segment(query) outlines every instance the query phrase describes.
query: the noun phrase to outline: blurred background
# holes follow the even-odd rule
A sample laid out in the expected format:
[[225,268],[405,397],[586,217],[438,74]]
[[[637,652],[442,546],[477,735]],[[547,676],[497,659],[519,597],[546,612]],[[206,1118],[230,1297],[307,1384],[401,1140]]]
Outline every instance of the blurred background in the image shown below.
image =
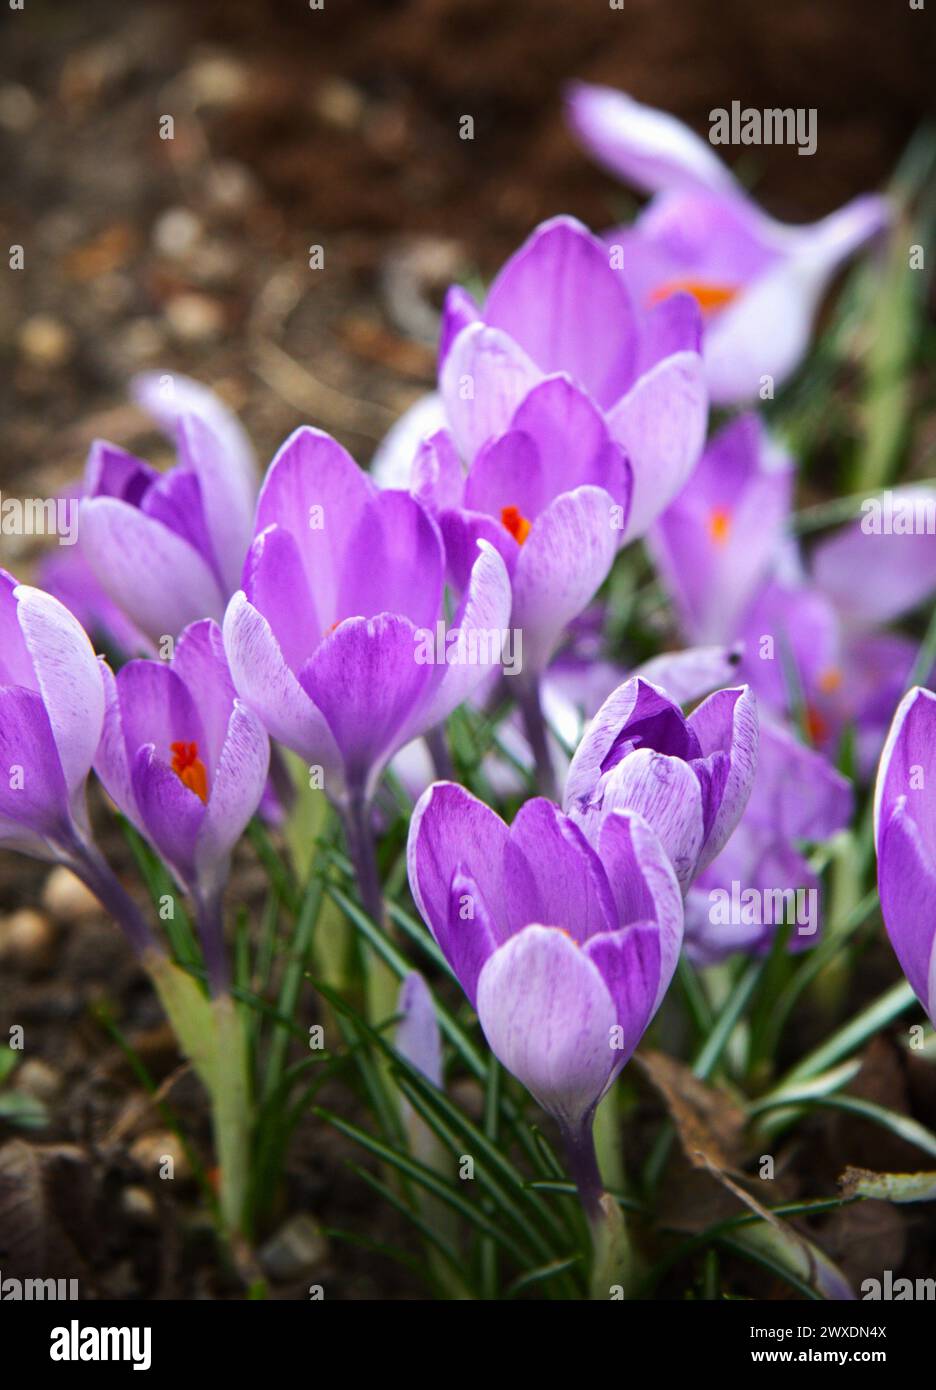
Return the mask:
[[[98,434],[157,458],[165,445],[141,435],[142,419],[125,400],[129,375],[148,366],[185,371],[215,386],[243,416],[264,465],[288,430],[305,420],[334,431],[363,462],[394,417],[432,381],[435,307],[450,278],[488,277],[538,220],[563,210],[600,229],[631,209],[628,193],[589,162],[564,127],[560,93],[571,77],[612,83],[707,130],[709,109],[731,103],[818,108],[818,153],[804,161],[791,146],[727,151],[772,212],[791,220],[812,219],[885,181],[931,102],[936,25],[906,0],[791,0],[767,7],[734,0],[624,0],[621,10],[599,0],[330,0],[316,11],[304,0],[234,0],[196,5],[142,0],[87,0],[79,6],[29,0],[22,12],[3,7],[0,110],[2,246],[23,245],[26,268],[0,276],[0,406],[4,429],[0,489],[47,496],[80,471],[89,441]],[[35,540],[3,536],[1,562],[28,568]],[[308,269],[309,246],[324,247],[325,270]],[[458,138],[462,115],[474,118],[474,140]],[[174,118],[174,139],[159,139],[163,115]]]

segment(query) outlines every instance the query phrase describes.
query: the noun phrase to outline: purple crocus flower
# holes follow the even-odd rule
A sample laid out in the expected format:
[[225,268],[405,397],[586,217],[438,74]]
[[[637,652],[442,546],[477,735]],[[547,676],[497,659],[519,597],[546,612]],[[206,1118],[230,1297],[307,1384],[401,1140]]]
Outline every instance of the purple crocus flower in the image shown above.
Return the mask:
[[874,803],[879,893],[883,918],[900,965],[932,1023],[936,1026],[936,805],[933,798],[936,785],[936,694],[916,686],[905,695],[895,714],[880,761]]
[[191,622],[204,618],[222,619],[228,597],[236,590],[251,533],[256,484],[252,455],[240,425],[211,392],[184,377],[147,375],[135,381],[136,397],[177,441],[179,463],[164,474],[123,450],[100,440],[92,446],[85,470],[84,496],[79,515],[79,541],[82,555],[108,596],[152,642],[177,634]]
[[890,208],[883,196],[861,196],[814,224],[794,227],[771,218],[749,197],[708,143],[671,115],[647,106],[614,89],[577,83],[568,92],[568,118],[579,139],[601,164],[653,198],[632,227],[615,230],[606,239],[619,250],[622,277],[635,303],[641,307],[665,305],[677,293],[688,292],[696,298],[706,319],[703,349],[707,382],[713,404],[729,404],[757,399],[766,376],[777,386],[789,377],[806,353],[816,312],[833,274],[847,258],[889,223]]
[[526,802],[509,828],[492,810],[456,784],[435,783],[421,798],[412,818],[408,846],[409,881],[418,909],[475,1009],[491,1050],[559,1124],[586,1209],[594,1217],[601,1188],[590,1135],[594,1111],[648,1027],[673,975],[682,940],[682,901],[673,870],[657,838],[638,813],[618,812],[607,815],[594,849],[575,823],[544,798]]
[[444,719],[500,661],[498,643],[510,615],[510,582],[500,555],[483,541],[479,546],[457,614],[445,633],[445,649],[440,654],[437,638],[443,623],[444,552],[437,524],[407,492],[378,490],[339,444],[321,431],[303,427],[286,441],[271,464],[257,507],[255,534],[244,569],[243,588],[232,598],[224,620],[225,644],[237,690],[275,738],[323,771],[325,788],[339,804],[369,802],[386,761],[402,746]]
[[[789,945],[794,952],[817,944],[819,919],[801,920],[810,904],[818,904],[819,881],[799,847],[805,842],[822,842],[849,825],[853,806],[852,785],[819,753],[809,748],[779,723],[760,714],[757,770],[748,804],[732,836],[717,857],[696,879],[686,899],[686,951],[699,966],[723,960],[736,950],[760,954],[768,950],[779,921],[772,905],[782,903],[787,917],[799,912]],[[742,895],[753,889],[755,908],[745,907]],[[722,904],[731,903],[730,921],[723,921]]]
[[605,579],[617,552],[631,503],[632,471],[623,450],[611,437],[604,417],[588,396],[563,376],[552,376],[531,387],[511,417],[505,431],[483,444],[465,476],[451,435],[437,432],[417,451],[411,482],[412,491],[436,517],[444,540],[449,573],[457,590],[464,589],[482,538],[499,551],[510,575],[512,592],[511,625],[522,633],[522,682],[527,685],[542,673],[567,624],[580,614]]
[[755,701],[748,687],[719,690],[701,703],[688,718],[663,690],[636,676],[623,684],[603,703],[573,757],[566,784],[564,803],[567,814],[581,827],[593,845],[600,845],[604,820],[617,809],[638,811],[657,834],[672,863],[684,894],[693,880],[720,852],[737,824],[748,800],[756,771],[758,730]]
[[105,712],[103,679],[94,650],[78,621],[59,600],[41,590],[19,583],[6,570],[0,570],[0,846],[48,861],[64,863],[81,878],[119,922],[139,955],[151,957],[158,948],[141,916],[91,842],[85,796],[87,778],[99,744]]
[[906,636],[877,630],[920,604],[936,587],[936,491],[921,485],[901,488],[864,502],[862,518],[838,529],[816,545],[807,561],[789,535],[792,471],[787,457],[772,442],[754,415],[735,420],[714,437],[688,484],[652,530],[649,545],[688,641],[743,644],[744,653],[739,672],[766,706],[783,718],[801,712],[814,745],[831,756],[846,725],[855,725],[857,765],[863,776],[871,773],[893,711],[906,685],[918,645]]
[[772,442],[758,416],[752,413],[737,417],[713,436],[687,485],[660,518],[648,537],[650,552],[678,613],[681,630],[688,640],[699,643],[727,641],[735,637],[741,617],[773,564],[790,516],[794,475],[792,459]]
[[[708,407],[699,352],[701,321],[690,296],[677,296],[654,312],[637,311],[603,244],[573,217],[557,217],[540,225],[498,273],[481,308],[459,286],[448,291],[440,335],[439,392],[460,457],[481,475],[466,489],[466,506],[483,512],[513,506],[521,513],[537,497],[541,504],[580,482],[582,472],[604,473],[595,453],[608,457],[607,439],[568,388],[537,396],[537,405],[522,408],[531,391],[545,379],[566,378],[603,418],[608,438],[625,451],[633,470],[633,497],[621,540],[640,537],[689,476],[704,443]],[[549,448],[547,415],[552,415],[567,448]],[[493,443],[505,435],[526,433],[530,424],[534,447],[514,437],[509,446]],[[568,445],[582,429],[581,447],[569,456]],[[512,483],[516,496],[505,495],[497,483]]]
[[114,675],[102,660],[106,708],[95,768],[110,797],[139,831],[151,842],[196,903],[207,962],[215,990],[225,987],[226,977],[219,902],[227,877],[231,851],[261,801],[269,764],[269,741],[258,719],[236,695],[224,654],[220,628],[208,619],[187,628],[179,639],[171,662],[135,659]]
[[74,546],[58,547],[43,554],[38,567],[38,587],[58,598],[74,615],[92,638],[124,656],[156,653],[153,644],[130,620],[104,589],[81,549],[80,542]]

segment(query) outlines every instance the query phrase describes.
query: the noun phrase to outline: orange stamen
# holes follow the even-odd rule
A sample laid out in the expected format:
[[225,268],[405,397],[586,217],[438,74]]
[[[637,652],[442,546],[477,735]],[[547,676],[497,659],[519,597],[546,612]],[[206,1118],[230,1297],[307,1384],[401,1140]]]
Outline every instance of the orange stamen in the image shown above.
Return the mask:
[[531,522],[523,516],[516,506],[510,505],[501,509],[501,520],[504,527],[521,546],[525,542],[531,530]]
[[170,746],[173,755],[172,768],[183,784],[196,794],[203,803],[207,803],[208,795],[207,769],[198,755],[198,746],[196,742],[175,741]]
[[710,282],[687,279],[669,281],[655,288],[649,296],[649,304],[653,306],[668,298],[673,294],[681,291],[691,294],[696,300],[703,315],[709,315],[727,306],[738,295],[738,287]]
[[718,546],[722,547],[727,543],[731,527],[731,517],[729,512],[723,508],[716,507],[711,512],[708,519],[708,529],[711,540]]

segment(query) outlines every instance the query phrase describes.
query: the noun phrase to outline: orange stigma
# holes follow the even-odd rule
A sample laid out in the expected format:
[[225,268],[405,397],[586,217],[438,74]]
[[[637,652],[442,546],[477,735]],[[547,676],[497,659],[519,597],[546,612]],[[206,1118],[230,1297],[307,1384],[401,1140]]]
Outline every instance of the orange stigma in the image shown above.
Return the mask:
[[520,545],[524,543],[528,536],[531,529],[531,522],[523,516],[516,506],[510,505],[501,509],[501,523]]
[[731,526],[731,517],[729,512],[723,508],[717,507],[712,509],[708,519],[708,529],[711,540],[718,546],[722,547],[728,542]]
[[172,768],[183,784],[196,794],[203,803],[207,802],[208,795],[207,772],[204,764],[198,755],[198,746],[196,742],[175,741],[170,746],[173,755]]
[[818,746],[825,742],[829,731],[828,723],[814,706],[808,704],[804,713],[806,730],[813,746]]
[[652,307],[678,292],[687,292],[695,298],[703,315],[708,316],[729,305],[739,292],[737,287],[718,283],[687,279],[669,281],[653,290],[649,297],[649,303]]
[[841,687],[843,678],[841,670],[837,667],[831,666],[822,671],[818,681],[819,690],[824,694],[828,695],[832,694]]

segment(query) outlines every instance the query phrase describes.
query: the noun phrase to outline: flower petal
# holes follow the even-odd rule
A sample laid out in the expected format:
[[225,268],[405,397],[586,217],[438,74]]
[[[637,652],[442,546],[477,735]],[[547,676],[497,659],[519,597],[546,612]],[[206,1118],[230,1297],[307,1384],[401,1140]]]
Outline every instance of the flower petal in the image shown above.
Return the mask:
[[391,427],[379,445],[371,461],[370,476],[378,487],[405,488],[409,486],[413,461],[420,443],[446,426],[448,422],[441,396],[434,392],[419,397]]
[[235,687],[243,700],[258,716],[270,735],[301,756],[311,765],[322,766],[330,792],[336,793],[340,784],[340,756],[325,718],[309,697],[287,664],[269,624],[241,591],[233,596],[226,612],[223,627],[224,646]]
[[651,997],[651,1015],[659,1005],[675,971],[683,939],[684,916],[682,893],[671,863],[658,837],[645,820],[635,811],[623,809],[609,813],[599,830],[598,852],[614,894],[619,922],[624,926],[634,923],[652,923],[658,938],[655,990]]
[[508,883],[507,908],[512,931],[516,931],[533,922],[563,929],[580,945],[593,935],[614,930],[618,924],[616,904],[601,862],[579,828],[552,803],[543,798],[533,798],[521,807],[511,827],[504,860],[505,877]]
[[578,137],[599,163],[629,183],[646,192],[685,187],[731,191],[736,187],[733,175],[715,153],[710,144],[671,114],[640,103],[625,93],[605,86],[573,82],[567,91],[567,118]]
[[708,398],[701,358],[695,352],[679,352],[665,359],[639,378],[631,389],[610,411],[606,420],[612,436],[624,447],[633,468],[633,497],[624,542],[641,537],[685,484],[698,460],[704,444],[708,413]]
[[156,751],[151,743],[137,749],[131,760],[131,779],[134,796],[147,837],[188,887],[196,882],[196,847],[199,833],[206,814],[206,808],[194,791],[190,790]]
[[[504,899],[503,860],[509,830],[496,813],[462,787],[450,782],[439,782],[425,790],[412,814],[408,838],[407,855],[409,885],[418,910],[437,941],[446,932],[449,920],[450,885],[460,864],[469,865],[485,902],[493,914],[499,914]],[[506,936],[506,918],[499,925],[495,915],[493,929],[500,940]]]
[[[811,567],[814,582],[833,600],[844,620],[855,626],[870,627],[885,624],[917,607],[936,590],[936,542],[932,532],[919,529],[906,533],[876,533],[874,507],[878,499],[863,503],[863,521],[842,528],[815,547]],[[903,515],[911,519],[919,507],[919,519],[925,526],[928,514],[936,519],[936,489],[917,486],[896,489],[884,495],[891,512],[891,524]]]
[[753,692],[747,686],[714,692],[689,717],[688,723],[698,738],[705,758],[721,754],[728,758],[727,775],[718,775],[718,791],[712,819],[706,818],[706,839],[698,870],[704,869],[724,846],[742,815],[749,799],[757,767],[758,729],[756,702]]
[[269,771],[270,749],[268,737],[256,716],[240,700],[235,700],[218,762],[215,768],[205,815],[199,833],[196,858],[196,865],[200,878],[216,883],[223,878],[222,870],[232,849],[260,804]]
[[523,1083],[540,1104],[566,1129],[576,1129],[593,1109],[623,1059],[612,1047],[617,1011],[597,965],[562,931],[533,924],[509,939],[488,960],[480,975],[477,1006],[479,1019],[488,1042],[500,1062]]
[[62,839],[67,837],[70,822],[69,797],[49,719],[42,698],[37,692],[20,687],[0,686],[0,845],[45,857],[45,838]]
[[467,326],[456,338],[440,371],[440,390],[450,427],[463,457],[471,461],[489,440],[506,432],[516,409],[527,393],[543,374],[516,342],[504,331],[480,323]]
[[513,625],[523,630],[524,671],[536,674],[545,667],[566,625],[585,608],[609,573],[622,532],[614,527],[616,505],[605,489],[585,485],[559,496],[538,516],[521,550],[513,574]]
[[932,1022],[936,1025],[936,876],[930,852],[924,843],[918,826],[908,813],[903,798],[880,826],[878,841],[878,882],[882,914],[890,939],[903,971]]
[[30,586],[20,585],[15,590],[18,620],[47,713],[67,786],[72,797],[81,792],[95,756],[104,718],[104,695],[101,675],[96,656],[87,635],[75,617],[56,598]]
[[207,563],[193,547],[161,523],[132,506],[111,498],[95,498],[82,501],[79,518],[82,551],[106,592],[154,643],[167,635],[175,636],[191,622],[207,617],[222,618],[225,598]]
[[624,283],[610,265],[607,249],[578,220],[561,215],[540,225],[500,271],[489,292],[483,312],[486,323],[507,333],[544,373],[566,372],[604,408],[620,398],[632,378],[637,349],[634,315]]

